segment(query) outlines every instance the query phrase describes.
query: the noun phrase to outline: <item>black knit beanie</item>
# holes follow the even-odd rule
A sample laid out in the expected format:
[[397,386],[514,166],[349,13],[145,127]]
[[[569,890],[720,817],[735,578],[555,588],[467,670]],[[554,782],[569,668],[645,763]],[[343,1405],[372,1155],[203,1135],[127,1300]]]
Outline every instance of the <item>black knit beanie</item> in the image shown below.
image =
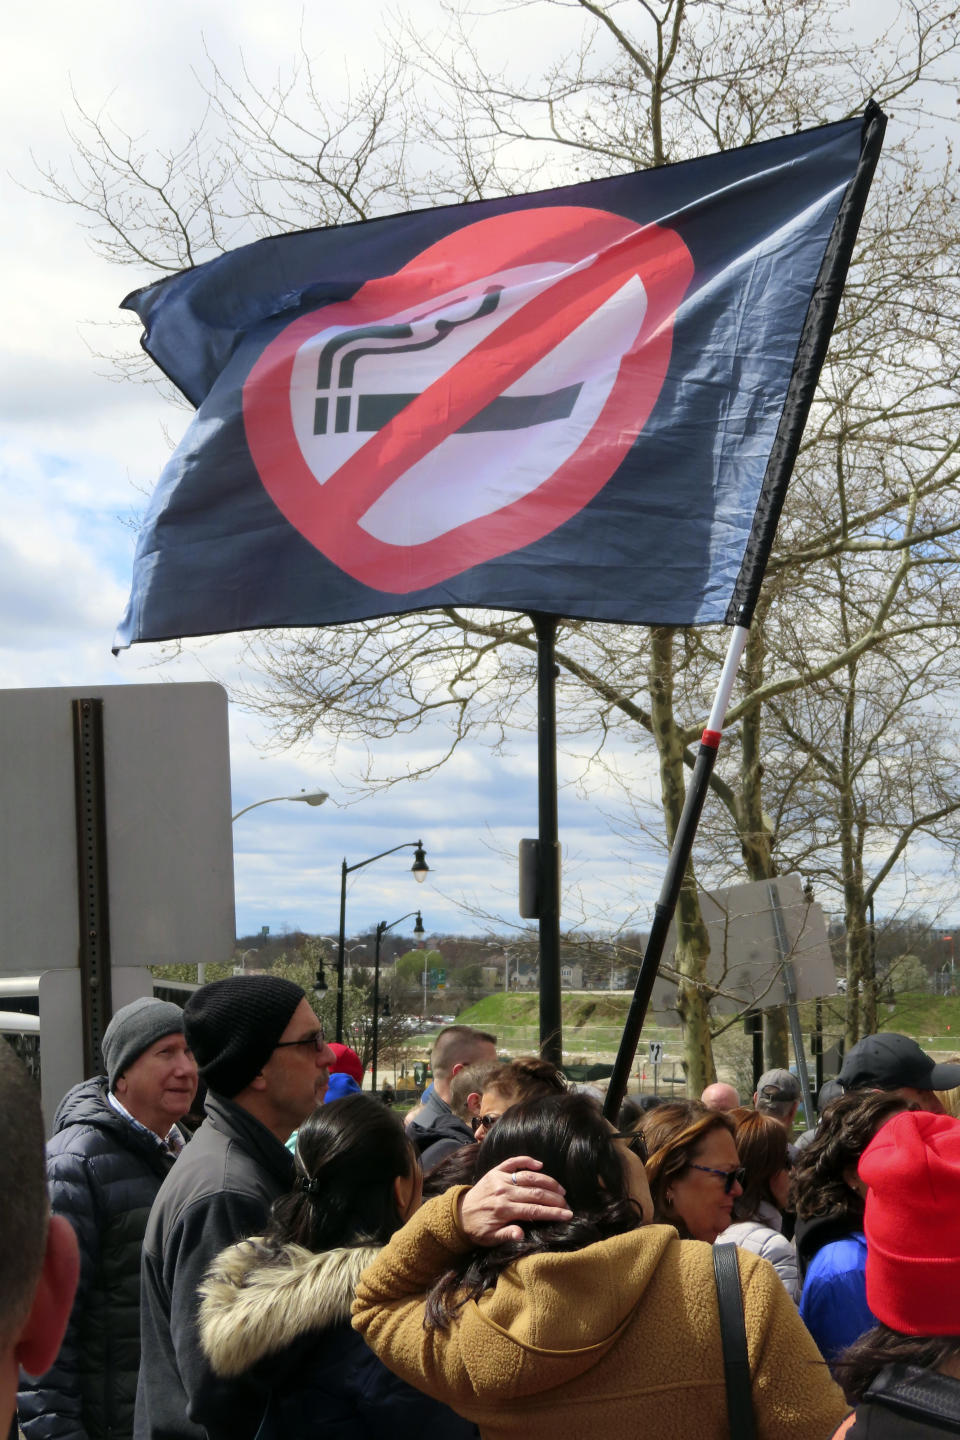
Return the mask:
[[204,985],[191,996],[184,1008],[184,1025],[187,1042],[198,1064],[200,1074],[210,1090],[226,1098],[233,1098],[255,1078],[269,1058],[305,993],[293,982],[272,975],[232,976]]

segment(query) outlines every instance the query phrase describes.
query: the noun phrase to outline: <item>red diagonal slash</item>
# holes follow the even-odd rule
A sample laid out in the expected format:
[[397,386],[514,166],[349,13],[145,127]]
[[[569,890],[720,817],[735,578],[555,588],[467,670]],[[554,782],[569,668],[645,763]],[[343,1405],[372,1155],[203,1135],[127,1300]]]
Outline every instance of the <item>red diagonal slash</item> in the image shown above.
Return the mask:
[[[642,227],[619,215],[570,207],[547,207],[495,217],[463,228],[430,247],[395,275],[366,283],[352,300],[305,315],[282,332],[256,361],[244,388],[244,416],[249,448],[264,484],[285,515],[308,539],[351,575],[376,588],[404,594],[531,542],[570,518],[607,482],[645,422],[661,386],[669,359],[673,317],[694,269],[688,251],[674,232],[655,226]],[[636,343],[618,361],[618,377],[595,426],[578,450],[532,493],[431,540],[410,546],[393,546],[368,535],[358,524],[373,503],[407,470],[511,386],[636,274],[645,286],[649,304]],[[557,263],[560,274],[363,444],[321,487],[301,455],[290,419],[290,381],[297,350],[313,335],[334,326],[358,326],[379,321],[452,290],[479,287],[498,270],[546,261]]]

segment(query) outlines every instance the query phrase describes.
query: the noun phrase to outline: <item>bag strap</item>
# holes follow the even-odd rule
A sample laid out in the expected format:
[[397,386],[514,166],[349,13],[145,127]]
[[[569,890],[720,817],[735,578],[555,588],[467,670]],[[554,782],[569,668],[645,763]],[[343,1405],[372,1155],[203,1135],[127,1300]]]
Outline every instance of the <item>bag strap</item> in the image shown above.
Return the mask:
[[731,1244],[713,1245],[714,1270],[716,1282],[730,1434],[733,1440],[755,1440],[756,1431],[754,1420],[751,1382],[736,1245]]

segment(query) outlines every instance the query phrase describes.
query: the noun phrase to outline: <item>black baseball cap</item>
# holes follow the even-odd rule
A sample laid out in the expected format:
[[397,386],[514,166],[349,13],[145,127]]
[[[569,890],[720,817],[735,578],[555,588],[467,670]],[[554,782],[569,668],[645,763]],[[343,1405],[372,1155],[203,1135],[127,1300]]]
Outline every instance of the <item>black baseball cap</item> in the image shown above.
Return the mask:
[[871,1088],[892,1089],[907,1087],[919,1090],[943,1090],[960,1086],[960,1064],[938,1064],[910,1037],[895,1033],[885,1033],[866,1037],[858,1042],[846,1056],[838,1078],[845,1089]]

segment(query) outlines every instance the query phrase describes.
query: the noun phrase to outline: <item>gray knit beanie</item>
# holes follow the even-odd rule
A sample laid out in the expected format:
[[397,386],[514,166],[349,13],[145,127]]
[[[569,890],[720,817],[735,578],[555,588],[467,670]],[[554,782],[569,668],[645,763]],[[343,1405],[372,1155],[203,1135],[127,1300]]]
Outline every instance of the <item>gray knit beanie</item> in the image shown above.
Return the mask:
[[101,1044],[101,1048],[111,1091],[118,1077],[155,1042],[171,1034],[184,1034],[184,1015],[181,1007],[173,1003],[150,997],[141,997],[116,1012],[107,1027]]
[[252,1082],[266,1063],[305,994],[296,983],[272,975],[232,976],[204,985],[190,996],[184,1012],[186,1038],[198,1064],[200,1075],[212,1092],[231,1099]]

